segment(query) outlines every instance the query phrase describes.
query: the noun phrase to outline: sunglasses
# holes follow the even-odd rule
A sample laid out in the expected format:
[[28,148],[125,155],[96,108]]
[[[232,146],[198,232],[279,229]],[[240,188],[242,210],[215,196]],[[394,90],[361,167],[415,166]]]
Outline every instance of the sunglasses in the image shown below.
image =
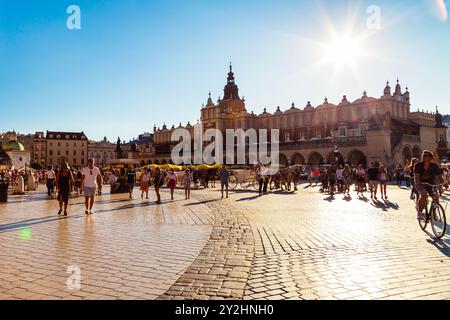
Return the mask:
[[432,155],[428,154],[424,154],[423,156],[424,158],[427,157],[431,157],[429,158],[434,157]]

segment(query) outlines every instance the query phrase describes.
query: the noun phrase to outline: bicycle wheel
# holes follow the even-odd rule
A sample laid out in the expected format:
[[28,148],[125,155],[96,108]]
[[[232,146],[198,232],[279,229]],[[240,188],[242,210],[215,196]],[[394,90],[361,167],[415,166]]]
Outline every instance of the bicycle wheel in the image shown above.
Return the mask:
[[243,189],[247,189],[251,186],[250,185],[251,182],[245,180],[240,182],[240,187]]
[[237,177],[234,175],[230,175],[229,178],[229,189],[233,190],[236,189],[236,188],[238,184]]
[[419,224],[421,229],[422,229],[424,232],[426,228],[428,223],[428,208],[425,208],[425,210],[426,212],[422,214],[422,219],[418,219]]
[[259,182],[255,179],[253,180],[252,181],[252,185],[254,190],[258,191],[259,189]]
[[445,235],[446,229],[446,217],[445,212],[443,208],[440,204],[437,203],[432,206],[431,217],[431,224],[434,235],[439,239],[443,237]]

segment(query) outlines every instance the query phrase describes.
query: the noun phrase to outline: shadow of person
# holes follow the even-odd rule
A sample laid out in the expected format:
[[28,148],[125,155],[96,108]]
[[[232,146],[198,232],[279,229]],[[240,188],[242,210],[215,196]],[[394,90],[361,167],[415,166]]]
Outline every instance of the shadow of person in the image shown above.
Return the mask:
[[[430,244],[431,244],[436,248],[442,253],[448,257],[450,257],[450,239],[446,239],[444,240],[435,238],[431,233],[426,230],[424,232],[432,239],[430,239],[425,240]],[[443,263],[443,259],[439,262]]]
[[399,209],[399,205],[397,203],[393,203],[386,199],[385,198],[384,202],[386,206],[387,207],[392,209],[397,210]]
[[333,202],[335,199],[334,195],[330,195],[322,200],[325,200],[323,201]]
[[363,196],[359,195],[358,198],[358,200],[366,202],[370,201],[369,200],[366,196],[362,195]]

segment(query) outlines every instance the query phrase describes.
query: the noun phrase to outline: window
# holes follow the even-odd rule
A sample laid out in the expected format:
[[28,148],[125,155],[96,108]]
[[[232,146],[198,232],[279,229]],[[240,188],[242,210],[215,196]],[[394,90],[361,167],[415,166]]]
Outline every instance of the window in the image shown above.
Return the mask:
[[316,137],[317,139],[321,139],[321,135],[320,131],[317,131],[316,133]]
[[48,138],[53,139],[54,136],[52,134],[48,136],[50,137]]
[[81,151],[81,155],[84,156],[84,151]]
[[445,142],[444,135],[442,134],[440,135],[439,136],[439,142]]
[[74,156],[76,156],[76,150],[74,150],[73,153]]
[[85,165],[84,164],[84,159],[82,158],[81,160],[81,164]]
[[62,137],[59,135],[56,136],[58,140],[59,139]]
[[77,138],[76,134],[75,136],[74,134],[73,139],[76,140]]
[[69,154],[69,152],[70,151],[66,150],[66,156],[70,155]]
[[285,133],[285,141],[290,141],[290,134],[289,133]]
[[66,143],[66,147],[69,147],[69,143]]
[[61,145],[61,143],[58,143],[58,147],[62,146]]
[[74,143],[73,146],[76,147],[76,143]]
[[53,144],[54,143],[50,142],[50,146],[53,146]]
[[346,137],[346,128],[341,128],[340,131],[340,136],[342,137]]
[[70,136],[68,135],[65,136],[66,139],[70,139]]
[[49,152],[50,155],[53,155],[53,151],[51,149]]
[[59,157],[60,155],[60,151],[58,149],[57,154]]
[[74,158],[73,160],[73,164],[76,164],[76,159]]

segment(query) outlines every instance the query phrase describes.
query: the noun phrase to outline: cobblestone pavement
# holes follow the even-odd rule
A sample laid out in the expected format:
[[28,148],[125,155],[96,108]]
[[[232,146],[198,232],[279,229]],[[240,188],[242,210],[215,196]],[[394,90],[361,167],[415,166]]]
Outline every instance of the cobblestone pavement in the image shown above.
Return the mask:
[[[390,201],[373,201],[353,195],[351,200],[337,194],[334,198],[318,192],[318,188],[306,188],[302,185],[297,193],[274,193],[260,198],[251,192],[230,192],[230,199],[221,199],[219,190],[194,191],[192,200],[179,200],[158,206],[140,199],[129,201],[125,196],[103,196],[96,208],[96,213],[91,217],[84,217],[81,198],[76,198],[67,219],[57,217],[54,212],[55,203],[46,201],[43,194],[11,199],[8,204],[0,205],[0,298],[20,299],[240,299],[450,299],[450,239],[447,235],[442,241],[435,241],[431,235],[420,230],[415,217],[414,207],[407,190],[389,187]],[[68,277],[67,267],[75,264],[81,267],[81,290],[68,290],[65,285]]]
[[[420,230],[415,215],[414,205],[409,198],[409,191],[393,187],[388,190],[389,201],[372,201],[366,198],[358,198],[354,193],[351,200],[338,195],[333,198],[318,192],[318,188],[302,188],[295,194],[279,193],[257,198],[241,193],[233,194],[231,199],[238,203],[241,211],[245,213],[252,228],[255,239],[255,255],[245,293],[244,299],[434,299],[450,299],[450,239],[447,235],[442,241],[434,241],[432,236]],[[449,200],[447,195],[444,202]]]
[[[208,207],[202,204],[189,205],[195,201],[183,200],[163,203],[160,207],[141,199],[129,200],[127,195],[107,195],[100,197],[94,209],[94,216],[84,216],[83,198],[72,198],[68,218],[58,217],[56,201],[48,201],[43,192],[23,197],[12,197],[7,204],[0,204],[0,299],[155,299],[162,294],[178,279],[194,260],[209,238],[214,220],[214,216]],[[67,286],[67,282],[72,273],[67,273],[69,266],[81,268],[81,290],[70,290]]]
[[214,226],[208,242],[195,261],[183,275],[160,299],[239,299],[243,297],[254,255],[254,239],[251,228],[243,214],[228,202],[211,198],[201,197],[200,202],[206,202],[215,213],[216,217]]

